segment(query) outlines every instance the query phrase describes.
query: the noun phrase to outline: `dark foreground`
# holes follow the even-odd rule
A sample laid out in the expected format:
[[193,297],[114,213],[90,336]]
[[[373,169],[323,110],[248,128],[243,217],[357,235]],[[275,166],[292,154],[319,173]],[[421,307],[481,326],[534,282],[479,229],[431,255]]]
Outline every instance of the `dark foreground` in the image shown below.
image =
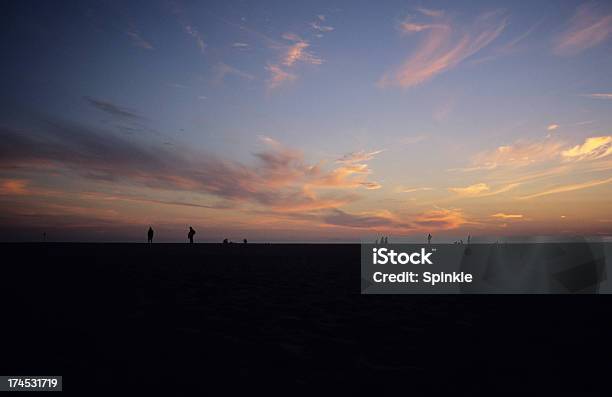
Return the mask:
[[401,388],[402,394],[454,394],[459,391],[495,395],[514,391],[526,394],[610,395],[607,384],[610,353],[611,299],[607,296],[426,296],[360,295],[359,245],[244,245],[98,244],[3,244],[0,283],[2,302],[0,375],[63,375],[65,391],[86,395],[139,388],[177,394],[210,392],[220,386],[229,389],[281,389],[290,394],[315,387],[322,395],[327,391]]

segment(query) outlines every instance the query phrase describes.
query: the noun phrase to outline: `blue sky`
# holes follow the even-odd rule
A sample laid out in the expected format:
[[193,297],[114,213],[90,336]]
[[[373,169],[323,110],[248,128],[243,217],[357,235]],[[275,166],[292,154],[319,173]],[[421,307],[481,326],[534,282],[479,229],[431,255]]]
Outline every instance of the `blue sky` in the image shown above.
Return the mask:
[[[155,222],[168,229],[168,240],[180,237],[191,209],[211,240],[226,234],[256,233],[263,239],[307,240],[320,235],[349,240],[382,233],[409,235],[434,230],[447,234],[587,233],[608,235],[612,224],[604,214],[610,207],[609,195],[612,88],[612,7],[604,2],[412,2],[408,1],[296,2],[23,2],[4,5],[0,123],[6,135],[3,157],[11,158],[0,171],[6,225],[25,234],[53,228],[65,237],[105,232],[109,239],[133,239],[141,227]],[[574,205],[580,222],[567,225],[567,203]],[[134,216],[128,204],[138,200],[146,204]],[[98,229],[85,233],[79,228],[88,221]],[[75,219],[59,224],[54,219],[67,214]],[[131,169],[113,169],[112,160]],[[77,190],[90,196],[74,198]]]

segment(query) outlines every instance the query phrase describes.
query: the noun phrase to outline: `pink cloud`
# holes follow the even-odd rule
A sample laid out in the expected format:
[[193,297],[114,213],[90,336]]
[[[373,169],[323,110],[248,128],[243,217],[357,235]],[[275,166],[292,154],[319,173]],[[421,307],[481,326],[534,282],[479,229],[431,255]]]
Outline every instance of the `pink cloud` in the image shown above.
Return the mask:
[[592,4],[582,4],[576,11],[570,21],[569,26],[556,40],[554,48],[554,52],[559,55],[574,55],[582,51],[596,46],[607,40],[612,34],[612,13],[604,14]]
[[435,23],[420,24],[409,21],[401,26],[405,32],[424,32],[425,36],[414,53],[410,55],[398,69],[383,76],[378,83],[382,86],[397,86],[408,88],[424,83],[437,75],[452,69],[468,58],[487,46],[499,36],[506,26],[506,20],[500,17],[500,13],[494,12],[480,15],[468,30],[444,17],[440,12],[426,14],[434,18]]

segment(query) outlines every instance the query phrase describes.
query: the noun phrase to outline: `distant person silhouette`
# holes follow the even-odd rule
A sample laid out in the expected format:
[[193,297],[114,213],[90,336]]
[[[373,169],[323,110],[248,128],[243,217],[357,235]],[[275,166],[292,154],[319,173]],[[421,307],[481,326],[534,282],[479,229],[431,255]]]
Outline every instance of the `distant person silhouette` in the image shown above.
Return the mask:
[[246,238],[244,238],[243,241],[244,244],[247,244],[248,242]]
[[384,244],[387,245],[388,245],[388,237],[384,237]]
[[154,229],[153,231],[152,227],[149,227],[147,235],[148,235],[148,243],[152,243],[154,235]]
[[230,241],[226,238],[223,240],[223,244],[228,244],[229,242]]
[[427,237],[428,243],[429,246],[431,243],[432,235],[430,234],[429,233]]
[[190,226],[189,228],[188,237],[191,244],[193,244],[194,240],[193,242],[194,235],[196,234],[196,231]]
[[468,234],[467,243],[469,245],[471,241],[471,236],[469,235]]

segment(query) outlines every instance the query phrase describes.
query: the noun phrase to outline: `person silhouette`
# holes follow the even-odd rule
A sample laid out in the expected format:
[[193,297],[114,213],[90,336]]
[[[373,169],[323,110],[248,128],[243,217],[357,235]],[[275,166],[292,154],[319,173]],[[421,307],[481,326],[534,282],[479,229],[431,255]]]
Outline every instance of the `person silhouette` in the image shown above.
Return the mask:
[[468,246],[469,245],[471,241],[471,237],[468,233],[467,242]]
[[191,244],[193,244],[193,239],[196,232],[190,225],[189,228],[188,237]]
[[223,240],[223,244],[228,244],[229,242],[230,241],[226,238]]
[[154,235],[154,231],[151,226],[150,226],[148,230],[147,237],[148,235],[148,243],[152,243]]
[[429,246],[431,243],[432,235],[430,234],[429,233],[427,237],[428,243]]
[[244,244],[247,244],[248,242],[246,238],[244,238],[243,241]]

